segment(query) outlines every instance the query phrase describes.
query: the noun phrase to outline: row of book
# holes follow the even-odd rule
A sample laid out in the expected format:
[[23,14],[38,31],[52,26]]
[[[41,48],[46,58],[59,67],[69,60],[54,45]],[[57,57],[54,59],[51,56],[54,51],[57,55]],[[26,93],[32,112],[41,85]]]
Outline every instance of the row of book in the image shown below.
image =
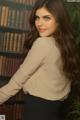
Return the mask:
[[32,5],[37,1],[35,0],[8,0],[6,1],[11,1],[23,4],[27,4],[25,3]]
[[1,4],[0,9],[0,26],[3,26],[13,28],[23,29],[24,30],[29,29],[29,17],[31,13],[31,11],[24,8],[25,9],[21,9],[17,10],[19,9],[14,9],[10,7],[6,6],[2,6]]
[[1,120],[22,120],[23,114],[23,108],[24,110],[23,105],[19,104],[16,104],[12,105],[14,104],[10,105],[8,103],[5,107],[5,103],[4,105],[0,105],[0,115],[2,115],[6,118],[4,119],[0,119]]
[[22,62],[22,58],[19,59],[15,58],[8,57],[4,56],[0,56],[0,76],[12,76],[17,70]]
[[3,51],[7,52],[11,51],[9,52],[13,52],[16,53],[14,52],[18,53],[22,53],[23,52],[23,48],[24,42],[26,38],[25,39],[26,35],[25,33],[14,33],[6,32],[2,33],[1,31],[0,36],[0,51],[5,52]]

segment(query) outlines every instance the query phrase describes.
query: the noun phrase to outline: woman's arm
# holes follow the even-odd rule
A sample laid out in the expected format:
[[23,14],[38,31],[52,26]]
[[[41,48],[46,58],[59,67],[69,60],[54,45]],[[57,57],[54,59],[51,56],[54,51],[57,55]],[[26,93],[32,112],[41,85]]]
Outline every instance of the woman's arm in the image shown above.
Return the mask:
[[8,84],[7,84],[1,88],[0,89],[0,104],[4,102],[10,98],[10,97],[14,95],[22,88],[24,83],[33,75],[39,66],[43,64],[43,60],[45,59],[48,49],[48,44],[46,39],[48,38],[40,37],[42,38],[38,38],[34,43],[32,47],[24,61],[23,64],[22,63],[17,71],[10,80]]

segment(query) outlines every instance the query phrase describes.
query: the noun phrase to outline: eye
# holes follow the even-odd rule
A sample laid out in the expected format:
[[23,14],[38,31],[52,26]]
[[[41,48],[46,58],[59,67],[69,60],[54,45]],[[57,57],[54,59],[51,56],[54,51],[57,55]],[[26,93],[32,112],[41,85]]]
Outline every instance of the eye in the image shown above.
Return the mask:
[[51,19],[50,17],[46,16],[43,18],[47,21]]
[[39,20],[39,17],[37,16],[35,16],[35,20]]

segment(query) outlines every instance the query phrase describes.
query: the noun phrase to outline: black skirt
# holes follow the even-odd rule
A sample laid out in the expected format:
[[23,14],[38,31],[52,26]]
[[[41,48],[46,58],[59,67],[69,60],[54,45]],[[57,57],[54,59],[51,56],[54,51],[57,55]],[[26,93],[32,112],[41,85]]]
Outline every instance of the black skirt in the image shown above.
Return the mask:
[[23,120],[64,120],[63,110],[62,110],[64,103],[64,101],[58,101],[60,100],[54,101],[46,100],[42,98],[38,97],[28,94],[26,95],[25,95],[24,110],[23,116]]

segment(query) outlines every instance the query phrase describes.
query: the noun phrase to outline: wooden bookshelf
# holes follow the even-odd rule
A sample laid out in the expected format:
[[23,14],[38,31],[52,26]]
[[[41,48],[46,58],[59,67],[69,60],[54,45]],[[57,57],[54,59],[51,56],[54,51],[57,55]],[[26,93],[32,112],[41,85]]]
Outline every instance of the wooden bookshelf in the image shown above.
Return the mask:
[[[9,82],[10,79],[15,73],[19,67],[23,60],[24,53],[23,52],[23,46],[25,39],[27,31],[29,27],[29,16],[34,3],[37,0],[0,0],[0,87],[1,87]],[[5,115],[5,120],[22,120],[22,116],[24,105],[24,94],[21,89],[21,91],[4,103],[5,104],[0,105],[0,115]]]

